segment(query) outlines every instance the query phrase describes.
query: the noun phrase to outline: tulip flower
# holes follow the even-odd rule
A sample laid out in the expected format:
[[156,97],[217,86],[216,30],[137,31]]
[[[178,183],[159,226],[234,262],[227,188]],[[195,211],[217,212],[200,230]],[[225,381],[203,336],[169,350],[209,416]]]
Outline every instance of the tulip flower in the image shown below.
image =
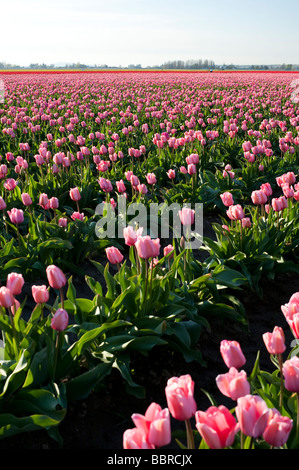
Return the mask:
[[72,215],[71,216],[72,220],[79,220],[84,221],[84,213],[80,213],[79,211],[74,211]]
[[74,201],[79,201],[81,198],[81,194],[78,188],[76,186],[75,188],[71,188],[69,192],[70,196],[70,198]]
[[152,240],[150,236],[145,236],[143,237],[139,236],[135,244],[137,251],[139,257],[143,259],[148,259],[156,257],[159,255],[160,247],[160,239],[153,239]]
[[144,416],[136,413],[132,415],[132,420],[137,428],[145,435],[149,443],[156,447],[161,447],[169,444],[171,440],[171,435],[170,418],[169,411],[166,407],[163,411],[161,406],[153,402],[148,408]]
[[36,286],[38,285],[33,285],[31,289],[33,298],[34,300],[37,304],[43,304],[49,301],[49,292],[46,285]]
[[281,309],[287,322],[290,327],[292,332],[293,332],[295,338],[299,339],[299,292],[298,292],[294,294],[293,294],[290,299],[288,303],[281,306]]
[[11,211],[7,211],[8,214],[12,223],[17,225],[22,223],[24,220],[24,214],[22,209],[13,208]]
[[125,227],[123,231],[124,238],[125,240],[125,244],[129,246],[134,246],[137,240],[138,236],[137,232],[135,231],[133,227],[129,225],[130,226]]
[[173,257],[174,255],[174,246],[170,244],[166,246],[163,251],[164,257],[165,257],[171,253],[173,254],[169,257]]
[[67,281],[65,276],[61,269],[58,267],[54,265],[49,265],[46,269],[46,273],[48,281],[50,285],[53,289],[57,289],[59,290],[63,287],[64,287]]
[[181,421],[185,421],[187,433],[188,448],[194,448],[193,433],[190,426],[190,418],[194,416],[197,408],[196,402],[194,398],[194,382],[189,374],[178,377],[173,377],[168,380],[165,392],[169,411],[173,418]]
[[248,394],[237,399],[237,405],[235,411],[236,415],[241,431],[244,435],[256,438],[261,436],[265,430],[268,423],[269,418],[270,414],[270,410],[264,400],[260,396]]
[[174,169],[171,169],[167,171],[167,176],[168,174],[169,179],[173,180],[174,179],[176,174]]
[[3,198],[0,196],[0,210],[4,211],[5,210],[7,206]]
[[257,205],[262,205],[266,203],[268,198],[264,191],[260,190],[256,190],[252,192],[251,195],[252,202]]
[[7,279],[6,286],[11,292],[14,296],[20,294],[22,290],[24,283],[25,282],[23,277],[22,274],[12,272],[8,274]]
[[51,320],[51,328],[57,331],[64,331],[67,327],[69,322],[69,318],[68,314],[65,309],[61,308],[57,309]]
[[9,288],[4,286],[3,285],[0,289],[0,305],[5,308],[9,308],[13,306],[15,303],[15,299],[13,294]]
[[274,409],[270,409],[270,414],[267,426],[262,435],[263,439],[273,447],[280,447],[284,446],[287,442],[291,431],[293,426],[293,420],[287,416],[282,416],[278,410]]
[[173,377],[168,380],[165,390],[168,407],[171,414],[175,419],[184,421],[191,418],[195,414],[197,406],[194,397],[194,382],[189,374],[178,377]]
[[126,192],[126,187],[123,181],[124,180],[121,180],[116,182],[117,189],[119,193],[123,193]]
[[195,413],[196,427],[199,433],[211,450],[212,449],[220,449],[231,446],[234,443],[235,435],[239,430],[239,426],[231,412],[224,406],[220,405],[219,407],[213,406],[209,407],[206,412],[198,411]]
[[228,216],[231,220],[242,220],[240,219],[244,218],[244,213],[243,209],[241,205],[237,204],[238,205],[233,205],[229,206],[229,208],[226,212]]
[[221,193],[220,197],[224,205],[228,207],[235,204],[234,203],[234,202],[232,194],[230,192],[226,192],[222,194]]
[[152,185],[156,184],[157,180],[155,174],[153,173],[148,173],[146,176],[146,177],[148,184]]
[[126,430],[123,435],[123,448],[126,449],[154,449],[154,445],[150,444],[147,439],[144,433],[139,429],[135,427],[136,428]]
[[29,206],[32,205],[32,200],[29,194],[27,193],[22,193],[21,196],[22,201],[25,206]]
[[183,207],[182,210],[179,211],[179,214],[182,225],[186,226],[190,226],[194,223],[195,215],[195,211],[189,208],[185,207]]
[[240,344],[236,341],[224,340],[222,340],[220,344],[220,352],[225,364],[226,364],[228,368],[229,368],[233,367],[237,369],[241,367],[245,364],[246,360],[241,348]]
[[119,265],[123,260],[124,257],[123,256],[119,249],[115,247],[107,247],[105,251],[108,259],[111,264],[115,264]]
[[8,190],[9,191],[13,191],[17,185],[18,184],[16,180],[12,178],[7,179],[4,183],[4,188]]
[[270,354],[274,355],[281,354],[285,351],[286,348],[285,343],[285,336],[282,328],[275,326],[273,331],[272,333],[268,332],[263,334],[263,339],[266,347],[269,353]]
[[285,388],[291,392],[294,392],[299,393],[299,357],[295,356],[294,356],[290,359],[286,360],[283,365],[283,371],[285,382]]
[[216,378],[216,383],[218,388],[222,394],[236,401],[239,398],[250,393],[250,385],[247,379],[247,375],[244,370],[238,371],[235,367],[231,367],[228,373],[219,375]]
[[66,227],[67,225],[67,219],[65,218],[59,218],[58,223],[59,226],[62,227]]

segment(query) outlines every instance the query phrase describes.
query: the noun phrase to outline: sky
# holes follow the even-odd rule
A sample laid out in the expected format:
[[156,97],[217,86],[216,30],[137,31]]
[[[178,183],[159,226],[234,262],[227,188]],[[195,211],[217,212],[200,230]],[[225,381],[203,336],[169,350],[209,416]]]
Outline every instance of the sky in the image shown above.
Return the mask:
[[82,63],[90,65],[126,66],[139,63],[142,67],[159,65],[172,60],[211,60],[218,64],[233,64],[240,65],[299,64],[299,30],[298,26],[299,8],[298,0],[199,0],[23,0],[11,0],[2,4],[0,10],[1,25],[0,62],[29,66],[32,63],[56,64],[63,63]]

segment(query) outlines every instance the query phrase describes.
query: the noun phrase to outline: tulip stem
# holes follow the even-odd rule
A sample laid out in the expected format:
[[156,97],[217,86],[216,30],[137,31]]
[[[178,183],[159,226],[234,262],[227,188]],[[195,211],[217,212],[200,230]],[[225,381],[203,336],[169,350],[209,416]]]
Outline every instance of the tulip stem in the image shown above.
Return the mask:
[[15,356],[16,362],[18,359],[19,352],[18,350],[18,346],[17,333],[15,328],[13,316],[11,310],[12,309],[8,309],[9,311],[9,315],[12,328],[13,334],[13,342],[15,353],[16,358]]
[[58,359],[58,356],[61,343],[61,340],[63,336],[63,332],[61,331],[57,331],[56,341],[55,348],[54,369],[53,367],[53,381],[55,381],[56,375],[56,371]]
[[193,432],[190,421],[191,420],[187,419],[185,421],[186,428],[187,440],[187,445],[188,449],[193,449],[195,448]]
[[146,312],[147,306],[147,299],[148,281],[148,269],[149,269],[148,265],[148,261],[146,258],[145,263],[145,286],[143,302],[143,314],[147,313]]
[[61,308],[64,309],[64,295],[63,290],[62,288],[58,289],[60,290],[60,296],[61,304]]
[[296,444],[298,444],[299,442],[299,392],[297,392],[297,421],[296,426],[297,424],[296,429]]
[[283,363],[282,354],[278,354],[278,358],[280,373],[281,386],[280,387],[280,399],[279,404],[281,412],[282,411],[283,401],[283,393],[284,385],[283,370],[282,372],[283,367]]

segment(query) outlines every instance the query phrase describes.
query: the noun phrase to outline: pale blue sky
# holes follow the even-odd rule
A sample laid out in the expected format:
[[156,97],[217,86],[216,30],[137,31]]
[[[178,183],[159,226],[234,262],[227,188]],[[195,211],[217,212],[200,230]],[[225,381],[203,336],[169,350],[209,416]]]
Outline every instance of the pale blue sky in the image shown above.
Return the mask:
[[286,63],[299,64],[299,0],[240,0],[130,0],[10,0],[1,5],[1,36],[0,61],[15,63],[26,66],[33,62],[41,63],[78,62],[94,65],[127,66],[131,64],[158,65],[169,60],[207,59],[212,60],[217,64],[267,64]]

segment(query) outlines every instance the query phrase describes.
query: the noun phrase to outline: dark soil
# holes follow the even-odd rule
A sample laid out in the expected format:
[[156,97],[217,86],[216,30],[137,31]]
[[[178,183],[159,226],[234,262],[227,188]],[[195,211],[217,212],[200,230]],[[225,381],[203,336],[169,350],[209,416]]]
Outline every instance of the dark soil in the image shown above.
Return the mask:
[[[221,339],[239,340],[247,362],[243,368],[249,375],[255,363],[258,351],[260,351],[260,365],[262,369],[272,371],[274,367],[262,339],[263,333],[270,331],[276,326],[280,326],[284,329],[288,355],[293,337],[281,311],[280,305],[288,302],[291,295],[299,290],[299,275],[288,274],[273,281],[264,282],[262,286],[264,295],[262,300],[252,292],[240,292],[239,297],[245,308],[248,321],[248,331],[241,324],[213,319],[211,325],[211,333],[203,332],[198,345],[206,362],[206,368],[195,362],[187,364],[181,355],[160,347],[152,350],[148,357],[137,356],[132,359],[132,367],[135,371],[134,379],[146,389],[146,399],[138,399],[126,393],[124,382],[116,370],[107,377],[100,390],[91,394],[86,400],[70,404],[66,416],[60,427],[60,433],[63,438],[63,449],[122,449],[122,437],[125,430],[134,426],[130,416],[136,412],[144,414],[148,406],[154,401],[163,407],[167,406],[164,391],[168,378],[190,373],[195,383],[195,397],[198,409],[204,410],[212,404],[204,392],[209,392],[217,402],[231,408],[235,405],[233,401],[223,396],[217,389],[215,380],[217,375],[228,371],[223,361],[219,350]],[[58,449],[58,444],[43,431],[19,435],[0,441],[0,449]],[[77,291],[78,296],[87,297],[90,293],[83,282],[81,292]],[[184,429],[184,423],[172,421],[173,429]],[[170,447],[178,448],[174,441]]]

